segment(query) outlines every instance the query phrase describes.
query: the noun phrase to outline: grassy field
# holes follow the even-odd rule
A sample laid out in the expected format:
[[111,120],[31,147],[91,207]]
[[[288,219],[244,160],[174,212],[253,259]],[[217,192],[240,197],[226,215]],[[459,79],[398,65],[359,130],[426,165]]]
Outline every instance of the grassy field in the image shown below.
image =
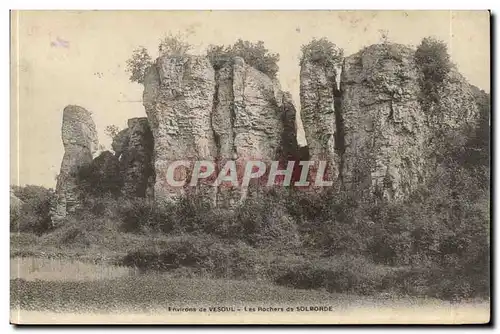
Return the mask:
[[[469,300],[458,303],[430,298],[420,298],[387,293],[377,293],[370,296],[363,296],[353,293],[336,293],[320,289],[300,289],[276,285],[273,281],[264,279],[217,279],[196,274],[188,268],[178,268],[165,273],[140,271],[136,268],[116,264],[116,259],[124,254],[98,245],[83,246],[77,243],[72,245],[52,244],[53,235],[42,238],[29,234],[12,234],[11,239],[11,284],[10,295],[11,317],[12,322],[106,323],[110,322],[123,323],[212,323],[216,322],[239,323],[243,322],[264,323],[299,323],[314,320],[320,323],[450,323],[488,322],[489,317],[489,302],[484,300]],[[170,313],[168,308],[203,307],[209,308],[218,306],[233,308],[236,312]],[[294,308],[292,313],[245,312],[244,307],[271,307]],[[299,312],[296,307],[327,306],[334,310],[327,316],[320,312]],[[130,235],[129,248],[141,245],[144,241],[138,236]],[[129,236],[117,236],[118,240]],[[268,318],[273,313],[275,318]]]
[[[11,321],[18,323],[204,323],[355,323],[483,323],[489,321],[489,303],[484,301],[469,301],[465,303],[454,303],[434,299],[412,298],[385,298],[331,293],[323,291],[293,289],[277,286],[265,281],[247,281],[181,278],[166,274],[145,274],[108,279],[63,281],[38,280],[28,281],[19,279],[11,280]],[[306,309],[312,306],[331,307],[332,312],[311,312]],[[292,312],[265,312],[270,307],[292,308]],[[187,307],[194,311],[175,312],[170,309]],[[218,306],[226,307],[230,312],[210,310]],[[209,311],[199,312],[199,307],[203,307]],[[257,312],[247,312],[252,306]]]

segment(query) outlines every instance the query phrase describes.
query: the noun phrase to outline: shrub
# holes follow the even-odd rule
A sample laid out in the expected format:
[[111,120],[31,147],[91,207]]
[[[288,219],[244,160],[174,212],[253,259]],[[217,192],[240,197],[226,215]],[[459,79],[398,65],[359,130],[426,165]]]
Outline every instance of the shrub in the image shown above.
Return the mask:
[[191,49],[191,45],[183,40],[185,38],[181,34],[173,35],[170,33],[164,36],[160,41],[158,48],[159,54],[160,56],[181,57],[185,56]]
[[120,162],[110,151],[104,151],[89,164],[81,166],[75,174],[77,183],[77,189],[86,199],[89,195],[94,198],[98,198],[111,195],[116,197],[120,195],[123,182],[122,175],[120,172]]
[[129,80],[132,82],[136,82],[142,84],[144,83],[145,75],[147,70],[153,63],[151,58],[146,48],[144,47],[139,47],[133,51],[131,58],[126,61],[126,70],[130,75]]
[[305,246],[314,248],[323,251],[325,255],[331,255],[346,252],[355,253],[359,254],[364,247],[365,233],[366,228],[362,221],[356,218],[357,212],[358,202],[348,193],[332,190],[325,193],[313,193],[309,192],[293,191],[287,199],[286,204],[287,209],[291,216],[296,221]]
[[250,277],[256,277],[259,270],[259,263],[257,254],[255,250],[242,243],[238,243],[234,244],[221,241],[215,237],[207,235],[183,235],[169,238],[160,247],[130,251],[121,261],[123,265],[136,267],[142,270],[148,270],[167,271],[184,267],[212,277],[229,277],[233,278]]
[[150,231],[168,233],[172,232],[179,222],[175,213],[175,207],[172,205],[166,205],[160,206],[146,199],[139,198],[123,201],[118,210],[118,214],[121,221],[121,227],[123,231],[136,233]]
[[442,41],[436,39],[432,37],[425,37],[418,46],[415,53],[415,60],[422,73],[421,87],[423,92],[427,97],[431,101],[437,102],[438,98],[437,90],[446,78],[452,67],[446,44]]
[[275,53],[270,53],[269,51],[264,45],[264,41],[260,41],[254,43],[240,39],[231,46],[220,46],[210,45],[207,51],[207,55],[213,67],[217,70],[223,67],[227,63],[237,56],[243,58],[247,64],[255,68],[273,78],[276,77],[279,68],[277,64],[279,60],[279,54]]
[[302,55],[300,60],[301,64],[307,60],[321,65],[325,67],[332,67],[340,64],[343,58],[343,49],[339,48],[333,43],[328,40],[328,39],[324,37],[320,39],[314,39],[307,44],[301,46]]
[[376,266],[372,263],[361,257],[357,257],[346,255],[321,261],[307,262],[298,265],[294,265],[287,269],[285,273],[277,277],[274,281],[278,284],[303,289],[325,289],[330,292],[346,292],[364,294],[372,294],[383,289],[383,279],[391,270],[380,266]]
[[53,189],[48,189],[41,186],[28,185],[23,187],[14,186],[12,189],[15,196],[20,199],[23,203],[20,208],[11,210],[11,216],[10,227],[11,231],[28,232],[32,232],[37,234],[41,234],[48,231],[51,227],[50,207],[54,197]]
[[247,199],[244,204],[236,209],[235,218],[239,233],[238,237],[253,246],[261,248],[267,248],[272,247],[275,251],[293,249],[300,245],[300,238],[297,225],[293,218],[289,215],[283,202],[284,198],[272,191],[257,191],[251,194]]

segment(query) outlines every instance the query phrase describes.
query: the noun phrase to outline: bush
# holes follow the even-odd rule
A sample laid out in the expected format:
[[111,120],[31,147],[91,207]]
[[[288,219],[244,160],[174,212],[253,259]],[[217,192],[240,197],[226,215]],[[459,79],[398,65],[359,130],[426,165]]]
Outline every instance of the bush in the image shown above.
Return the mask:
[[287,209],[293,219],[297,222],[299,231],[305,246],[313,248],[322,251],[324,255],[332,255],[347,252],[354,254],[360,254],[364,247],[364,241],[366,237],[366,228],[363,221],[357,218],[358,210],[358,201],[347,193],[332,190],[325,193],[316,193],[297,191],[293,191],[287,199],[286,204]]
[[50,207],[54,197],[53,190],[45,188],[41,186],[29,185],[23,187],[13,186],[12,189],[15,196],[23,202],[21,206],[17,209],[11,208],[11,213],[10,228],[12,232],[30,232],[40,234],[47,232],[51,227]]
[[183,40],[185,38],[181,34],[173,35],[170,33],[163,37],[160,41],[158,48],[159,53],[160,57],[162,56],[177,57],[182,57],[186,55],[191,49],[191,45]]
[[274,281],[278,284],[303,289],[325,289],[330,292],[345,292],[363,294],[372,294],[383,289],[383,278],[391,272],[390,269],[375,265],[364,258],[345,255],[342,256],[321,261],[308,262],[288,268],[285,273],[277,277]]
[[136,198],[138,199],[131,199],[123,202],[118,209],[118,215],[121,220],[121,227],[123,231],[137,233],[150,231],[168,233],[172,232],[178,223],[176,214],[175,213],[175,207],[171,205],[160,206],[146,199]]
[[247,242],[250,245],[260,248],[272,248],[276,251],[281,251],[295,249],[301,244],[298,227],[292,216],[288,214],[285,204],[287,198],[273,190],[267,191],[256,191],[249,194],[244,204],[237,208],[234,216],[237,228],[234,229],[237,231],[236,237]]
[[214,69],[217,70],[221,68],[235,57],[240,57],[244,59],[247,64],[255,68],[273,78],[275,78],[279,68],[277,64],[279,60],[279,54],[275,53],[270,53],[269,51],[264,45],[264,41],[260,41],[254,43],[240,39],[231,46],[220,46],[210,45],[207,51],[207,55]]
[[142,84],[144,83],[145,75],[147,70],[153,63],[151,58],[146,48],[144,47],[139,47],[133,51],[131,58],[126,61],[126,72],[130,73],[129,81],[136,82]]
[[259,273],[259,263],[257,254],[255,250],[242,243],[231,244],[220,240],[212,236],[206,235],[183,235],[170,238],[155,248],[145,249],[141,249],[129,252],[121,261],[121,265],[132,266],[144,270],[168,271],[180,268],[190,268],[200,274],[211,276],[209,277],[240,278],[256,277]]
[[338,65],[342,62],[343,56],[343,49],[339,48],[333,43],[328,40],[328,39],[324,37],[320,39],[314,39],[307,44],[301,46],[302,55],[300,60],[301,64],[307,60],[321,65],[325,67],[333,67]]
[[115,197],[120,196],[123,182],[120,165],[120,161],[109,151],[104,151],[89,164],[81,166],[75,174],[78,188],[78,190],[84,197],[91,196],[95,198],[99,198],[103,196],[107,196],[111,195]]
[[267,195],[250,197],[243,205],[233,209],[211,208],[202,196],[194,195],[181,197],[177,203],[161,205],[145,200],[138,199],[123,202],[118,209],[123,231],[139,233],[150,231],[165,233],[211,234],[221,238],[233,241],[244,241],[250,245],[263,248],[270,247],[282,250],[297,247],[300,243],[300,239],[296,224],[290,215],[288,215],[284,206],[276,202],[276,198]]
[[432,37],[425,37],[418,46],[415,53],[415,60],[423,76],[421,83],[423,93],[432,101],[437,102],[438,98],[437,90],[446,78],[452,67],[450,57],[447,51],[447,47],[445,43]]

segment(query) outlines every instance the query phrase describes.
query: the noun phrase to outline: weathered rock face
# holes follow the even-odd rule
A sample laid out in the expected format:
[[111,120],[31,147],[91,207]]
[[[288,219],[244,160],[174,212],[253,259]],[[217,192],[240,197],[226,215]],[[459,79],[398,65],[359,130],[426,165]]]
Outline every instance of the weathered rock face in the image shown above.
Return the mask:
[[128,127],[127,128],[122,130],[114,137],[111,145],[114,152],[117,157],[120,157],[122,153],[126,152],[128,148],[130,136],[130,131]]
[[282,95],[282,118],[283,128],[282,135],[281,148],[283,152],[281,156],[286,160],[290,161],[291,160],[300,160],[299,148],[297,140],[296,108],[294,106],[291,94],[288,92],[284,92]]
[[400,198],[423,181],[425,171],[424,167],[425,159],[424,146],[429,129],[418,99],[420,95],[420,89],[418,81],[419,73],[413,58],[414,50],[401,45],[380,44],[369,47],[360,52],[345,59],[341,80],[342,98],[341,115],[343,119],[345,150],[342,157],[343,165],[343,181],[347,188],[354,188],[360,191],[377,192],[389,199]]
[[56,188],[56,200],[52,211],[53,223],[65,217],[67,213],[74,212],[80,203],[80,195],[77,189],[77,182],[78,172],[81,167],[88,166],[92,161],[93,154],[97,151],[98,145],[97,133],[90,112],[81,107],[73,105],[68,105],[63,111],[62,134],[62,139],[65,151],[61,166],[60,173],[58,177]]
[[[242,58],[236,57],[215,73],[207,57],[187,56],[183,58],[160,57],[146,75],[143,99],[155,142],[155,169],[156,173],[155,196],[157,200],[172,200],[193,189],[204,194],[213,205],[233,206],[245,198],[247,190],[224,183],[218,187],[209,186],[189,187],[173,187],[167,184],[166,177],[167,166],[174,161],[185,160],[191,163],[198,160],[207,160],[215,163],[216,167],[214,177],[205,181],[212,183],[227,160],[235,160],[239,177],[247,161],[254,160],[270,162],[289,154],[296,147],[295,110],[289,96],[285,98],[277,81],[246,64]],[[176,168],[175,180],[191,179],[184,169]]]
[[[219,169],[223,166],[227,160],[236,160],[236,165],[241,167],[242,172],[246,162],[250,160],[256,160],[268,163],[279,158],[283,155],[283,140],[287,140],[288,149],[294,149],[290,146],[296,143],[285,132],[285,123],[288,131],[295,131],[295,110],[288,100],[285,106],[282,101],[283,97],[279,84],[263,73],[246,64],[242,58],[236,56],[233,60],[216,73],[217,83],[216,98],[212,118],[212,125],[216,140]],[[248,189],[238,188],[222,185],[218,190],[218,204],[232,206],[245,199]]]
[[[215,160],[216,148],[213,131],[211,125],[211,117],[215,87],[214,70],[206,57],[192,56],[187,56],[182,58],[160,57],[147,73],[144,84],[145,88],[143,96],[143,101],[154,138],[154,159],[156,178],[154,189],[155,199],[159,201],[172,200],[185,193],[188,187],[173,187],[167,183],[166,178],[167,167],[174,161],[183,160],[190,162],[201,160]],[[210,201],[215,202],[216,188],[206,186],[203,190]],[[179,180],[186,179],[182,169],[178,167],[175,171],[182,175],[176,175],[174,179]]]
[[[421,73],[414,59],[414,50],[403,45],[385,43],[368,47],[345,59],[341,74],[340,94],[330,93],[333,79],[322,69],[308,63],[303,64],[301,72],[301,95],[303,122],[312,161],[327,154],[337,167],[339,182],[346,188],[361,194],[375,194],[390,200],[404,199],[416,186],[422,183],[432,165],[433,143],[439,140],[438,133],[456,130],[475,119],[478,111],[466,80],[453,70],[440,87],[438,103],[423,103],[426,98],[421,91]],[[335,146],[332,142],[331,137],[335,137]]]
[[[149,126],[147,118],[133,118],[128,120],[128,127],[126,130],[126,137],[119,132],[115,147],[119,150],[115,154],[121,153],[119,156],[121,173],[123,176],[123,187],[122,192],[125,196],[134,197],[145,197],[152,198],[153,194],[154,180],[155,174],[152,160],[153,156],[154,142],[152,133]],[[119,143],[123,143],[125,148],[120,150]]]
[[310,61],[306,60],[301,63],[300,82],[301,116],[311,161],[315,161],[315,165],[311,167],[311,171],[310,175],[313,177],[320,161],[325,161],[327,164],[327,168],[324,174],[324,179],[336,182],[339,175],[339,158],[335,150],[337,131],[337,124],[335,112],[335,105],[337,98],[337,69],[333,67],[324,67],[323,65]]

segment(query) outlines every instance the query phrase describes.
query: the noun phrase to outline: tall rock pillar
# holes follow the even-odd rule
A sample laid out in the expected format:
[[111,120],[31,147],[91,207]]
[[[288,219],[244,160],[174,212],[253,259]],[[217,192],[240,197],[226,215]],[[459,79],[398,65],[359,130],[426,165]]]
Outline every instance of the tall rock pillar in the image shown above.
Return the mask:
[[98,140],[95,125],[90,112],[81,107],[74,105],[69,105],[63,109],[62,135],[62,139],[65,151],[57,181],[55,202],[52,208],[52,218],[54,225],[63,219],[68,213],[72,213],[79,207],[81,200],[81,196],[78,190],[78,173],[81,167],[87,166],[92,163],[93,155],[98,150]]

